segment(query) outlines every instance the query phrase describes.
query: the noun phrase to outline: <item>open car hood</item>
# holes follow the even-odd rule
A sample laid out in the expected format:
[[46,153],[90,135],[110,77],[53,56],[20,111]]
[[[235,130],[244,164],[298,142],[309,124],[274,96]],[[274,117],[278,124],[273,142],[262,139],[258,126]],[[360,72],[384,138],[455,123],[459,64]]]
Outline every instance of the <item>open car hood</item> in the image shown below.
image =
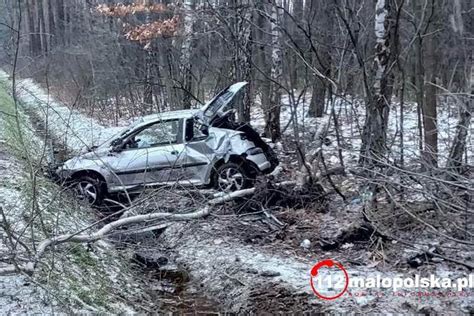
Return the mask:
[[214,98],[207,102],[195,116],[196,116],[202,125],[210,126],[212,121],[218,116],[221,115],[232,108],[228,106],[230,106],[232,101],[235,97],[249,82],[238,82],[228,87],[215,96]]

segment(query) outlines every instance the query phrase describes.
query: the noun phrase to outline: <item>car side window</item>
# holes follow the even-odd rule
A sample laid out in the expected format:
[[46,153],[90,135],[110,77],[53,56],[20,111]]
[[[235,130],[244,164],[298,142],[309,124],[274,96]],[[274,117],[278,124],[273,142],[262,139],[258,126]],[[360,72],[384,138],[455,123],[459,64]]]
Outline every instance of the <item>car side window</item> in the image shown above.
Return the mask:
[[178,120],[172,120],[170,121],[164,121],[158,122],[146,128],[138,133],[131,139],[129,148],[147,148],[162,145],[177,143],[178,140],[179,122]]
[[187,119],[186,122],[186,141],[190,142],[203,140],[207,138],[208,134],[204,133],[201,129],[195,122],[193,119]]

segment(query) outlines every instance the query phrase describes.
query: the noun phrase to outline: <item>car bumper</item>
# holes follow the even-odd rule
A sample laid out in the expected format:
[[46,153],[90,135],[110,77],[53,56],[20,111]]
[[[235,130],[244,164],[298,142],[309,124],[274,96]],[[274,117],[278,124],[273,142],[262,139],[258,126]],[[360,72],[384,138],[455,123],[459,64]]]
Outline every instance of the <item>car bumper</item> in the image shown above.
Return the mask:
[[55,172],[54,172],[59,179],[64,180],[68,179],[71,176],[72,172],[71,170],[64,168],[64,166],[62,165],[55,167]]
[[263,153],[258,153],[260,154],[253,155],[249,155],[245,158],[248,160],[254,163],[261,172],[265,172],[271,169],[271,164],[267,159],[266,155]]

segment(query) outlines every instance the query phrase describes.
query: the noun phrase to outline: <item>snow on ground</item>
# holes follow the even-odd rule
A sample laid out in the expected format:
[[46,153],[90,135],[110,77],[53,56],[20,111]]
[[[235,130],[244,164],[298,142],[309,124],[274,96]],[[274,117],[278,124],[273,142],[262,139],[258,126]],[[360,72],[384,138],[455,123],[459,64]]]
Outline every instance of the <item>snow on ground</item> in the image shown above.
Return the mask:
[[[361,141],[361,135],[365,119],[365,108],[363,100],[349,96],[345,98],[337,97],[334,101],[335,112],[338,117],[341,134],[344,163],[349,166],[357,162]],[[292,118],[295,117],[299,128],[299,136],[304,140],[309,140],[321,122],[322,118],[311,118],[308,114],[311,98],[311,94],[305,94],[300,100],[296,107],[288,95],[282,96],[282,103],[280,123],[285,135],[290,136],[295,134]],[[445,164],[456,130],[458,119],[458,107],[454,101],[445,98],[439,100],[438,113],[439,160],[441,167]],[[417,163],[419,158],[419,141],[418,120],[415,102],[404,102],[404,148],[406,160],[413,159],[413,163]],[[390,110],[388,133],[388,145],[391,151],[393,159],[399,159],[400,149],[400,103],[394,99]],[[332,142],[327,148],[328,161],[338,164],[336,135],[333,124],[328,132]],[[265,125],[264,113],[260,106],[251,109],[252,125],[262,132]],[[474,146],[468,146],[468,160],[474,164]],[[471,128],[468,138],[468,144],[472,144],[473,132]],[[328,99],[329,109],[325,112],[330,113],[331,104]],[[260,100],[256,99],[256,104],[260,105]],[[331,124],[335,123],[331,119]]]
[[[15,232],[19,232],[23,231],[25,227],[24,214],[26,200],[22,198],[21,187],[27,185],[22,181],[23,167],[20,161],[8,153],[6,145],[12,143],[11,125],[13,121],[4,119],[6,114],[1,114],[0,119],[0,205],[4,215],[11,225],[11,230]],[[29,277],[21,275],[0,276],[0,315],[15,314],[37,314],[52,313],[54,309],[53,305],[46,303],[47,292],[33,282]],[[0,228],[0,258],[8,258],[11,252],[7,236],[7,234]],[[0,108],[5,111],[5,91],[2,91],[0,86]],[[26,138],[34,143],[40,144],[39,139],[33,135],[28,133]],[[0,269],[7,264],[0,261]]]
[[[24,249],[23,244],[32,250],[32,237],[37,242],[54,235],[76,232],[88,227],[95,218],[90,208],[76,202],[62,188],[43,176],[40,168],[44,152],[44,141],[37,136],[26,115],[19,110],[18,115],[19,121],[15,121],[15,108],[12,100],[7,92],[10,88],[9,82],[0,75],[0,204],[10,229],[22,243],[11,242],[5,229],[0,228],[0,268],[11,264],[10,259],[13,253],[21,265],[32,259],[30,254]],[[143,291],[136,282],[126,260],[117,254],[113,247],[103,242],[98,242],[87,247],[80,244],[64,245],[59,252],[48,251],[40,263],[34,276],[30,278],[22,275],[0,276],[0,315],[9,314],[51,314],[57,311],[55,305],[61,306],[61,311],[76,312],[130,312],[135,309],[129,301],[142,296]]]
[[0,283],[0,314],[5,315],[32,314],[40,315],[41,314],[53,314],[55,310],[55,307],[48,305],[43,298],[45,295],[45,291],[33,284],[27,277],[21,276],[2,276]]
[[[103,143],[123,129],[120,127],[112,127],[106,128],[90,118],[85,116],[77,111],[71,109],[53,99],[49,93],[31,79],[18,80],[18,98],[25,110],[32,110],[37,117],[44,121],[50,131],[58,141],[65,144],[70,150],[76,153],[81,152],[84,148]],[[4,72],[0,71],[0,77],[5,79],[9,76]]]
[[[44,121],[56,139],[65,144],[73,152],[78,153],[86,147],[99,144],[109,139],[120,131],[124,127],[113,127],[100,125],[96,120],[68,107],[57,101],[37,83],[30,79],[25,79],[18,82],[19,98],[25,108],[33,110],[35,115]],[[342,155],[346,165],[353,165],[357,160],[361,143],[360,138],[364,122],[365,108],[361,99],[349,96],[345,98],[339,97],[334,99],[334,109],[339,118],[339,124],[341,128],[342,149]],[[312,118],[307,115],[311,98],[311,94],[303,94],[298,101],[292,102],[292,98],[288,95],[282,95],[281,126],[286,135],[295,135],[293,121],[298,122],[298,132],[300,137],[306,140],[311,139],[322,118]],[[457,107],[455,103],[444,100],[439,104],[438,123],[440,165],[444,165],[454,135],[457,122]],[[419,151],[418,122],[416,106],[413,102],[406,102],[404,114],[404,149],[407,161],[412,159],[414,164],[418,161]],[[388,131],[389,146],[393,159],[398,159],[400,151],[400,121],[399,104],[395,99],[391,107]],[[327,149],[329,153],[327,159],[330,163],[338,164],[336,135],[333,126],[328,132],[332,142]],[[254,106],[251,113],[252,125],[262,132],[265,124],[263,110],[258,106]],[[474,152],[471,145],[469,149],[469,161],[474,161]],[[132,119],[120,122],[120,125],[127,125]],[[472,131],[467,142],[471,143]],[[0,71],[0,77],[8,76]],[[261,104],[257,97],[256,105]]]
[[[0,277],[0,315],[15,314],[36,314],[51,313],[51,309],[43,298],[47,293],[32,282],[29,278],[22,275],[12,275],[10,276],[4,276]],[[17,190],[9,185],[14,182],[13,176],[10,171],[20,167],[17,161],[6,153],[4,146],[5,141],[1,136],[4,135],[4,123],[0,117],[0,172],[2,176],[0,186],[0,205],[8,218],[16,218],[16,221],[10,221],[13,225],[12,229],[15,231],[20,231],[18,219],[16,215],[21,215],[17,212],[19,207],[18,203],[22,203],[20,196]],[[11,251],[7,246],[7,235],[0,229],[0,258],[6,258]],[[0,269],[5,265],[0,260]]]
[[[320,311],[345,314],[350,312],[363,313],[396,313],[404,311],[418,312],[428,306],[435,312],[458,313],[459,311],[468,312],[471,304],[469,296],[454,298],[447,295],[420,297],[417,289],[411,290],[407,288],[395,290],[391,288],[352,288],[348,290],[352,295],[347,294],[334,301],[324,301],[317,298],[313,293],[310,286],[310,268],[320,260],[327,259],[325,251],[311,252],[312,259],[300,257],[293,250],[276,247],[255,246],[244,242],[240,239],[227,235],[214,226],[212,220],[194,223],[174,225],[166,230],[159,240],[162,245],[174,245],[177,255],[174,259],[177,263],[187,267],[196,287],[205,286],[208,293],[212,294],[215,299],[227,304],[230,312],[245,310],[241,303],[253,299],[251,285],[259,285],[264,291],[271,293],[274,286],[290,288],[294,298],[302,295],[306,297],[305,301],[314,306],[321,305]],[[350,278],[377,279],[403,277],[413,278],[413,274],[384,271],[378,267],[360,266],[345,267]],[[333,296],[344,287],[337,281],[342,277],[338,269],[321,269],[319,273],[323,282],[332,276],[333,288],[315,285],[322,295]],[[435,271],[437,277],[454,278],[466,276],[456,271],[446,271],[441,267]],[[302,311],[305,306],[294,306],[294,311]],[[437,289],[429,289],[424,292],[436,292]],[[216,275],[227,276],[227,278],[216,278]],[[276,299],[284,301],[285,297]]]

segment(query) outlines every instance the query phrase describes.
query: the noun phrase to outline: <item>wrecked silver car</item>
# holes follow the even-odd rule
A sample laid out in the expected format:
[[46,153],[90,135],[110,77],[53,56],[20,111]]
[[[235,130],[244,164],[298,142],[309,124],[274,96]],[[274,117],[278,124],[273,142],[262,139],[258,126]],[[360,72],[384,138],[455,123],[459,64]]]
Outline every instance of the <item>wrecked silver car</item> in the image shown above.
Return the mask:
[[189,110],[166,112],[143,117],[112,139],[91,151],[66,161],[57,171],[60,178],[72,184],[79,197],[95,205],[99,205],[108,193],[131,192],[138,191],[148,186],[171,185],[176,184],[188,186],[213,186],[219,190],[228,192],[245,188],[253,185],[254,180],[259,173],[270,173],[279,163],[272,150],[248,124],[234,122],[234,105],[239,99],[239,92],[247,83],[241,82],[230,86],[221,92],[199,110]]

